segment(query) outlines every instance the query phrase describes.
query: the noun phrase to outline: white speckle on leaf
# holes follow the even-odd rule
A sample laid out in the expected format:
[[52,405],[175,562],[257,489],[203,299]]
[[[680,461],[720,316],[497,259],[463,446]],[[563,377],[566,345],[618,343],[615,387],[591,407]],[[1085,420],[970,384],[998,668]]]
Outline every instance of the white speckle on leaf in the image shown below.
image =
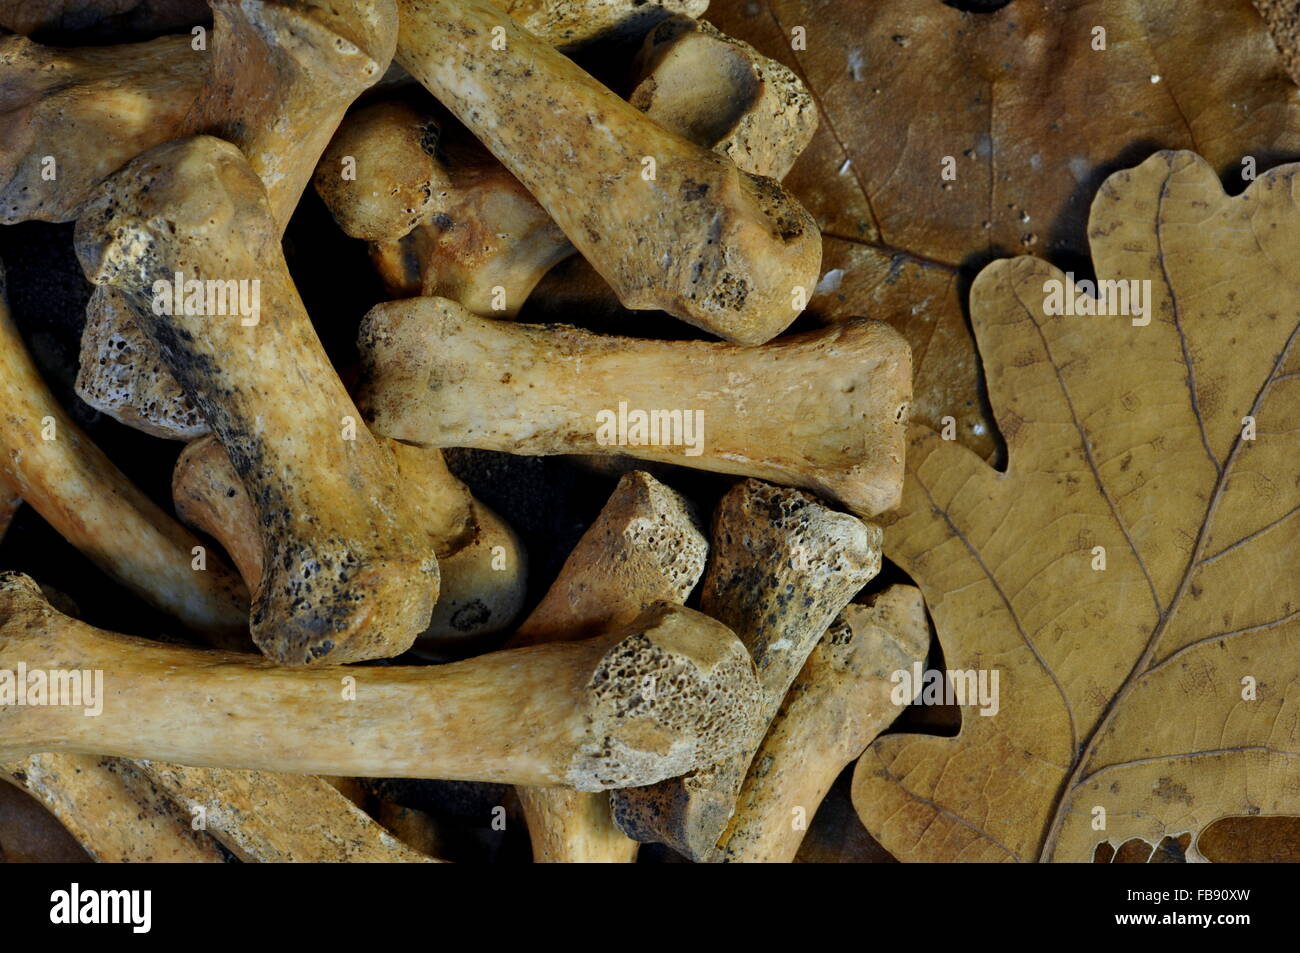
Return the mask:
[[814,294],[821,294],[832,293],[839,290],[841,286],[844,273],[844,269],[831,269],[823,276],[814,289]]

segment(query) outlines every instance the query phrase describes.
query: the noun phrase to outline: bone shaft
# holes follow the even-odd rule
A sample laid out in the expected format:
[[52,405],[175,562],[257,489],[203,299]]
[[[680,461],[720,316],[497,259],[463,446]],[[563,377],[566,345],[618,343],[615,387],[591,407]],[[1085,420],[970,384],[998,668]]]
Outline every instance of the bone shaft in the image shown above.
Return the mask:
[[[0,630],[0,661],[13,671],[21,660],[31,669],[102,670],[105,696],[101,715],[88,716],[78,707],[15,705],[0,710],[0,759],[43,751],[76,752],[214,766],[308,774],[433,778],[544,785],[562,782],[569,757],[583,738],[584,719],[575,702],[599,655],[588,642],[539,647],[485,656],[465,663],[417,668],[340,668],[288,669],[248,656],[164,646],[101,631],[52,614],[40,637],[20,643]],[[344,698],[354,686],[356,699]]]
[[206,553],[206,569],[192,569],[199,540],[164,513],[123,475],[61,408],[40,377],[4,304],[0,299],[0,401],[6,410],[0,417],[0,477],[65,538],[120,583],[191,630],[208,634],[230,648],[247,643],[247,593],[240,579],[213,553]]
[[534,862],[551,863],[633,863],[640,845],[622,833],[614,823],[610,812],[608,792],[583,792],[554,787],[543,788],[517,787],[516,791],[526,816],[532,842]]

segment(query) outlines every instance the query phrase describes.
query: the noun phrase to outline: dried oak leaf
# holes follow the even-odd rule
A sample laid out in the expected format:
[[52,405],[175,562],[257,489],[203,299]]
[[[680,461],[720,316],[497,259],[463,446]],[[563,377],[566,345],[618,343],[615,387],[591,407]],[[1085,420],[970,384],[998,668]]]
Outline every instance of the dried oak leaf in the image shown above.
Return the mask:
[[[952,738],[899,734],[877,739],[855,768],[854,802],[867,829],[899,860],[1091,860],[1100,841],[1117,848],[1137,837],[1151,844],[1203,828],[1224,815],[1300,815],[1300,347],[1300,164],[1276,168],[1238,197],[1226,196],[1212,167],[1192,152],[1162,152],[1106,181],[1092,205],[1089,235],[1100,278],[1150,281],[1149,326],[1134,326],[1132,317],[1046,316],[1046,281],[1064,276],[1032,256],[994,262],[973,283],[970,307],[996,418],[1008,442],[1008,470],[999,473],[969,451],[919,426],[910,435],[903,505],[886,534],[887,553],[924,591],[949,669],[999,671],[1000,710],[989,718],[965,707],[961,732]],[[1105,830],[1093,830],[1096,807],[1105,809]],[[1096,547],[1104,547],[1105,569],[1095,571]]]
[[[979,367],[961,305],[970,277],[987,260],[1031,251],[1066,269],[1086,264],[1085,225],[1089,200],[1105,177],[1162,149],[1193,149],[1204,156],[1221,176],[1239,176],[1243,156],[1254,156],[1258,170],[1300,157],[1300,93],[1285,74],[1264,24],[1248,0],[1017,0],[994,12],[965,13],[937,0],[752,0],[711,6],[706,18],[797,71],[816,97],[820,122],[817,136],[784,182],[817,218],[824,233],[823,277],[808,310],[826,319],[863,314],[892,322],[912,343],[915,373],[913,418],[938,430],[947,415],[955,418],[959,440],[988,459],[995,443],[979,384]],[[941,179],[943,157],[954,157],[956,180]],[[803,27],[806,50],[794,49],[796,27]],[[1097,26],[1105,29],[1105,50],[1094,49]]]

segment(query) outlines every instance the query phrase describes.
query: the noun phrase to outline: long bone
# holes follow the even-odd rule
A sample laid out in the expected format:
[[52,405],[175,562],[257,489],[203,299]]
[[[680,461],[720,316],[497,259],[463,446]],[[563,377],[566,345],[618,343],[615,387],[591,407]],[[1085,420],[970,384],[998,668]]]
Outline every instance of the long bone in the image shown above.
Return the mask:
[[93,718],[75,706],[15,704],[0,709],[0,760],[45,751],[95,753],[192,765],[368,777],[429,777],[533,785],[559,784],[587,791],[649,783],[690,770],[721,753],[733,753],[755,730],[758,686],[743,646],[723,625],[688,609],[659,604],[628,625],[595,639],[500,652],[442,666],[286,668],[256,657],[160,645],[96,629],[53,611],[28,577],[0,572],[0,669],[104,672],[103,710]]
[[[376,305],[363,322],[359,339],[366,378],[359,401],[377,433],[430,447],[473,447],[521,454],[614,453],[798,485],[841,501],[856,513],[871,515],[895,506],[901,493],[906,424],[911,393],[909,348],[901,336],[881,322],[862,320],[784,338],[759,348],[715,342],[652,341],[600,335],[561,326],[528,326],[479,318],[446,299],[422,298]],[[657,418],[660,434],[649,431]]]
[[772,180],[741,173],[729,160],[673,135],[600,84],[562,55],[515,26],[503,13],[481,0],[401,0],[397,61],[450,109],[529,190],[630,309],[662,309],[723,338],[753,345],[770,339],[791,324],[818,277],[821,238],[812,217]]
[[732,817],[718,844],[724,862],[793,862],[812,817],[836,778],[903,710],[890,699],[897,685],[891,676],[925,660],[930,638],[921,592],[912,586],[896,585],[871,597],[866,605],[848,604],[817,644],[787,694],[749,768]]
[[[642,471],[625,474],[604,507],[574,548],[546,595],[517,631],[511,646],[533,645],[557,640],[591,637],[609,625],[624,624],[657,601],[685,602],[703,571],[708,546],[687,505],[680,496]],[[615,827],[610,812],[608,795],[553,788],[516,788],[525,815],[536,862],[632,862],[639,846]]]
[[732,627],[752,654],[760,680],[761,727],[738,755],[721,757],[711,765],[655,785],[639,787],[611,795],[612,813],[621,830],[637,840],[662,842],[694,860],[719,860],[717,844],[732,814],[750,763],[790,686],[833,618],[880,568],[882,536],[880,528],[827,508],[800,492],[747,480],[726,493],[714,514],[711,555],[700,595],[701,610]]
[[[514,317],[543,273],[574,251],[572,244],[522,184],[476,142],[439,135],[435,118],[401,102],[378,102],[349,115],[323,157],[313,182],[345,234],[370,241],[371,256],[391,297],[438,296],[456,300],[475,313],[497,317]],[[351,159],[356,177],[339,174]]]
[[[430,623],[414,644],[417,650],[441,654],[470,639],[503,631],[519,615],[526,591],[528,557],[517,535],[498,515],[474,498],[464,484],[451,475],[439,451],[419,449],[382,438],[376,442],[395,457],[403,496],[417,508],[418,518],[438,556],[441,583]],[[222,544],[254,591],[262,577],[263,556],[256,509],[220,443],[210,436],[192,442],[179,456],[173,475],[173,497],[178,516],[186,523],[209,534]]]
[[699,145],[726,154],[741,170],[781,180],[812,139],[818,124],[815,102],[797,75],[783,65],[758,53],[751,45],[723,34],[709,23],[677,15],[660,22],[646,35],[637,62],[639,80],[628,101],[666,128]]
[[0,403],[6,410],[0,417],[0,478],[14,494],[27,502],[57,531],[112,578],[194,632],[204,633],[226,648],[247,646],[247,591],[235,572],[214,554],[206,554],[204,569],[195,569],[195,551],[202,543],[140,492],[72,420],[50,392],[31,359],[6,305],[4,269],[0,266]]
[[[114,286],[127,297],[167,363],[221,441],[257,507],[263,547],[263,574],[252,610],[252,636],[263,652],[284,663],[342,662],[400,654],[427,627],[437,593],[437,567],[432,545],[414,533],[393,457],[376,444],[326,357],[286,268],[263,187],[235,146],[203,136],[167,143],[139,157],[103,184],[77,223],[76,248],[84,270],[94,283]],[[177,276],[208,291],[242,281],[259,290],[260,307],[255,315],[200,315],[157,304],[154,287],[170,287]]]

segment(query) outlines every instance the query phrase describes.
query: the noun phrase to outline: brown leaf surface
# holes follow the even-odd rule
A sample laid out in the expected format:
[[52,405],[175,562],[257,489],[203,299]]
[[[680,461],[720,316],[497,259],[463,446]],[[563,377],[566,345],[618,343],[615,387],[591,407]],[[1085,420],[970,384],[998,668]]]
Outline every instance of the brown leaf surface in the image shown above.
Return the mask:
[[[1008,471],[1000,474],[967,450],[914,426],[903,505],[886,535],[888,555],[922,587],[950,669],[998,669],[1001,712],[990,718],[968,708],[956,738],[895,734],[875,742],[856,768],[853,799],[868,830],[900,860],[1090,860],[1099,841],[1118,848],[1135,837],[1154,845],[1229,815],[1300,815],[1300,469],[1300,348],[1294,346],[1300,315],[1300,164],[1277,168],[1236,198],[1225,196],[1213,168],[1192,153],[1162,153],[1107,180],[1093,204],[1089,232],[1098,276],[1151,281],[1151,324],[1136,328],[1128,317],[1045,316],[1045,280],[1063,275],[1031,256],[996,262],[983,271],[972,288],[972,316],[997,421],[1008,443]],[[1091,569],[1095,546],[1106,547],[1106,570]],[[1106,830],[1092,830],[1094,807],[1106,808]],[[1256,439],[1242,440],[1242,420],[1255,417]],[[1257,699],[1243,700],[1244,677],[1257,680]]]
[[[962,302],[966,289],[963,277],[992,258],[1030,252],[1066,268],[1086,266],[1085,222],[1090,198],[1109,173],[1136,164],[1159,149],[1192,149],[1205,157],[1220,176],[1237,175],[1243,155],[1255,155],[1259,171],[1300,156],[1300,94],[1283,72],[1276,49],[1250,0],[1015,0],[995,13],[964,13],[936,0],[740,0],[712,5],[705,18],[799,72],[818,100],[819,132],[785,182],[817,218],[825,236],[822,291],[810,301],[810,311],[827,319],[860,314],[889,321],[910,339],[916,372],[913,418],[938,430],[943,415],[955,417],[960,441],[988,459],[995,449]],[[944,183],[939,176],[943,156],[955,157],[958,179]],[[807,50],[791,49],[795,26],[806,27]],[[1091,49],[1095,26],[1106,27],[1106,50]]]

